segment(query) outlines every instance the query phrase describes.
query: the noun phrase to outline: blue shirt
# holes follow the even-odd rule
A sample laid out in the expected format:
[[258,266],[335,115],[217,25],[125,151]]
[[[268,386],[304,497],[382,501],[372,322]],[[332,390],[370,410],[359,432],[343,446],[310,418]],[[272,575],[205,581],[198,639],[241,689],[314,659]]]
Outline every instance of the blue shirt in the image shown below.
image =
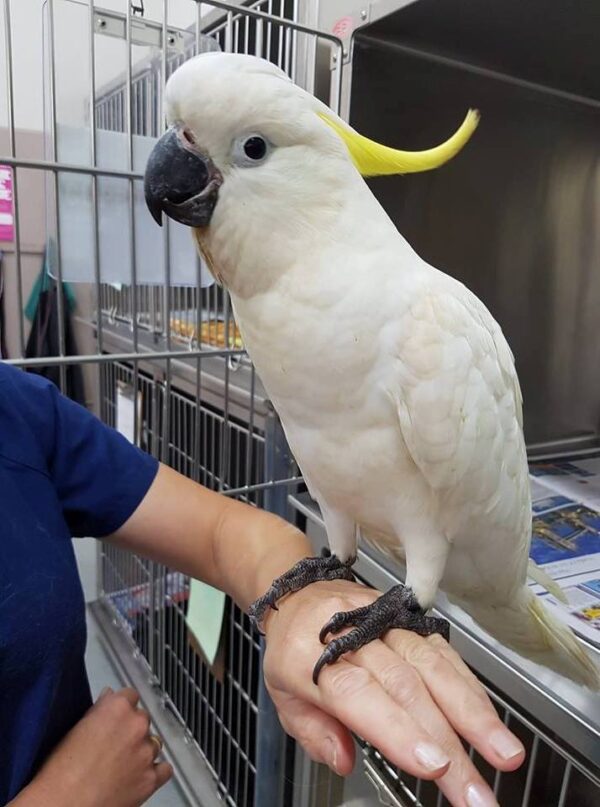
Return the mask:
[[84,663],[86,635],[84,601],[71,536],[103,537],[117,530],[137,508],[156,475],[158,463],[79,406],[61,395],[50,382],[0,363],[0,804],[5,804],[27,784],[50,751],[92,705]]

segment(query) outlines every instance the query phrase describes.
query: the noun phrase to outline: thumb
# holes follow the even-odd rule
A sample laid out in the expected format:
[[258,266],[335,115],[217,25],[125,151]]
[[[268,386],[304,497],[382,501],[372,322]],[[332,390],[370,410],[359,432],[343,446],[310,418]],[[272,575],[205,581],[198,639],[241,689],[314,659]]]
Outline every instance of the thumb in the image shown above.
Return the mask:
[[271,692],[272,696],[278,711],[280,720],[285,731],[298,741],[312,760],[325,764],[338,775],[345,776],[351,773],[354,765],[355,751],[353,740],[348,730],[336,719],[312,704],[290,695],[285,695]]
[[112,694],[114,691],[111,687],[107,686],[103,688],[99,694],[97,700],[96,698],[96,703],[97,703],[101,702],[104,698],[110,694]]

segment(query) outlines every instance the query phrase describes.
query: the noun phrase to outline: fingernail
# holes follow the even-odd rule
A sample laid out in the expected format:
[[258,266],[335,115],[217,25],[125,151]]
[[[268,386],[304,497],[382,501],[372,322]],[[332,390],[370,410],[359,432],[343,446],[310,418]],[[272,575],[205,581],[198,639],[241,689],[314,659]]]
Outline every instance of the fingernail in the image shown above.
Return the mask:
[[112,688],[108,686],[105,686],[101,691],[98,697],[98,701],[99,700],[108,694],[113,692]]
[[491,745],[499,756],[506,760],[513,758],[523,752],[523,746],[509,731],[497,730],[490,735],[489,740]]
[[479,784],[472,784],[467,789],[465,796],[468,807],[499,807],[498,803],[489,789]]
[[430,770],[438,770],[446,766],[450,763],[450,759],[441,748],[433,744],[425,743],[421,743],[415,747],[414,752],[415,756],[422,765]]
[[336,773],[338,772],[337,763],[337,745],[333,740],[328,738],[326,744],[325,758],[329,767],[333,769]]

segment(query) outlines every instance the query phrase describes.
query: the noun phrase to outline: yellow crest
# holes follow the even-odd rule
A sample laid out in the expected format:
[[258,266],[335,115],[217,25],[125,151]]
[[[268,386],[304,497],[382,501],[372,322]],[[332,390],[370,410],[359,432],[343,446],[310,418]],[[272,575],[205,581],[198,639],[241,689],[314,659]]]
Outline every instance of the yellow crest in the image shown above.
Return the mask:
[[343,140],[358,171],[365,177],[421,172],[434,169],[444,164],[456,155],[468,141],[477,127],[480,118],[479,111],[470,109],[460,127],[448,140],[437,146],[427,150],[411,152],[394,149],[368,139],[323,113],[317,113]]

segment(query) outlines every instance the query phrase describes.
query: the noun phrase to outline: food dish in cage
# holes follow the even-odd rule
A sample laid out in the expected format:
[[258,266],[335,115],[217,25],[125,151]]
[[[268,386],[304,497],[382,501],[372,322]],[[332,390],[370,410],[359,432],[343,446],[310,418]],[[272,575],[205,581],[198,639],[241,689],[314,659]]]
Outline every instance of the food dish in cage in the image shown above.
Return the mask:
[[171,330],[174,336],[184,338],[188,340],[198,339],[198,332],[200,335],[199,342],[213,347],[243,349],[243,342],[240,332],[236,324],[231,319],[227,333],[225,322],[213,319],[201,323],[199,330],[195,323],[177,319],[171,319]]

